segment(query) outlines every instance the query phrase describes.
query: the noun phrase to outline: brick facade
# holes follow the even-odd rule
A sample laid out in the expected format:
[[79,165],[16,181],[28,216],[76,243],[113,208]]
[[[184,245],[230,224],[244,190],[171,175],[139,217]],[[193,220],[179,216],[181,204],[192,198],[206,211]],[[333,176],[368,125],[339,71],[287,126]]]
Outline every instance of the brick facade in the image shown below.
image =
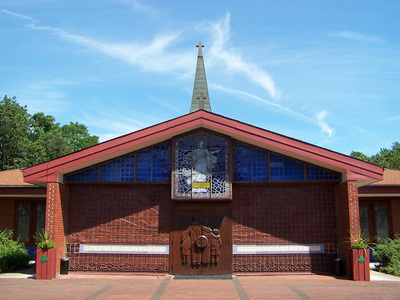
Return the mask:
[[60,183],[48,183],[47,186],[46,209],[46,215],[45,219],[46,223],[45,228],[52,238],[56,246],[56,267],[57,273],[59,273],[60,267],[61,258],[65,256],[66,252],[65,234],[66,224],[65,225],[67,214],[66,208],[67,206],[67,193],[65,185]]
[[394,234],[396,234],[396,233],[400,235],[400,198],[395,199],[391,200],[391,213],[392,219],[391,217],[392,223],[392,229]]
[[248,272],[252,271],[271,272],[333,272],[334,268],[333,260],[336,256],[337,240],[335,204],[336,200],[336,184],[289,184],[273,185],[233,185],[233,244],[325,244],[325,254],[306,254],[248,255],[234,255],[234,272]]
[[163,245],[169,245],[170,203],[170,184],[150,185],[69,185],[68,225],[67,242],[68,255],[70,259],[70,269],[81,271],[115,271],[138,272],[168,272],[168,255],[141,255],[119,254],[87,254],[79,253],[79,244],[94,244]]
[[344,261],[345,271],[347,275],[350,275],[349,255],[350,239],[350,234],[357,235],[360,231],[359,211],[358,190],[357,181],[347,181],[339,184],[339,209],[340,225],[339,223],[340,231],[340,243],[341,257]]
[[15,219],[15,201],[14,199],[4,198],[0,198],[0,230],[9,229],[14,229]]

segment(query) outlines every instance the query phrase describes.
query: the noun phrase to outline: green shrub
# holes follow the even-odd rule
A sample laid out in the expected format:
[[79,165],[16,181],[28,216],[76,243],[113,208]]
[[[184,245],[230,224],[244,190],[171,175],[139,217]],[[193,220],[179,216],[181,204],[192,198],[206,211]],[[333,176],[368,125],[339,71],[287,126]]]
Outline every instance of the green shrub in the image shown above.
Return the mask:
[[377,270],[396,276],[400,276],[400,235],[397,233],[395,239],[378,239],[378,243],[373,253],[374,258],[380,263]]
[[11,272],[15,270],[26,268],[28,267],[30,258],[26,249],[25,248],[23,243],[15,241],[13,241],[13,231],[8,229],[4,229],[6,230],[0,231],[0,273],[5,272]]

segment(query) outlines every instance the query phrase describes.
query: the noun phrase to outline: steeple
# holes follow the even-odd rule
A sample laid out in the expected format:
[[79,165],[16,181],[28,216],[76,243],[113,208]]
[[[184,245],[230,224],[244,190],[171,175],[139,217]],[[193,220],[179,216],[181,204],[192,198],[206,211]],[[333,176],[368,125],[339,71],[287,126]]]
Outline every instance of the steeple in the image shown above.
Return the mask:
[[199,48],[197,62],[195,78],[191,105],[190,109],[190,113],[202,109],[211,112],[211,108],[209,98],[207,83],[203,58],[202,49],[204,47],[200,41],[198,45],[195,46]]

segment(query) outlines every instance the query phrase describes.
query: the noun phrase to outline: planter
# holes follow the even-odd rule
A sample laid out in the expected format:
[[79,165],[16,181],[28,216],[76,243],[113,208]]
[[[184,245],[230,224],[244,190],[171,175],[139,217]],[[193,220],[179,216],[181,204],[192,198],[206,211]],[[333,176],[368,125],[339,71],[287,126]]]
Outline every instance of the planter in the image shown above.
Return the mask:
[[36,279],[46,279],[44,280],[52,279],[56,277],[56,252],[55,248],[45,249],[37,248],[36,259]]
[[350,253],[349,255],[350,259],[350,263],[351,273],[353,280],[360,281],[370,281],[370,269],[369,262],[370,264],[369,254],[369,250],[367,249],[350,249]]

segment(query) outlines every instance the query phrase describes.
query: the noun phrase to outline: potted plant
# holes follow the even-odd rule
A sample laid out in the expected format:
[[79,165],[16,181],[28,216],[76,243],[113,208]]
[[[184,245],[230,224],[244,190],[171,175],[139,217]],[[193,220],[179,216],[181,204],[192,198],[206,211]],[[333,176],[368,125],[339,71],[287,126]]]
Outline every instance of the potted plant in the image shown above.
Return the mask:
[[352,234],[350,231],[350,244],[351,242],[349,258],[350,258],[350,263],[351,273],[353,280],[360,281],[370,281],[370,268],[369,264],[370,262],[369,253],[369,248],[370,248],[368,244],[367,239],[363,239],[360,233]]
[[47,232],[43,228],[43,230],[38,231],[35,237],[37,241],[36,262],[36,279],[52,279],[56,277],[56,252],[54,243]]

